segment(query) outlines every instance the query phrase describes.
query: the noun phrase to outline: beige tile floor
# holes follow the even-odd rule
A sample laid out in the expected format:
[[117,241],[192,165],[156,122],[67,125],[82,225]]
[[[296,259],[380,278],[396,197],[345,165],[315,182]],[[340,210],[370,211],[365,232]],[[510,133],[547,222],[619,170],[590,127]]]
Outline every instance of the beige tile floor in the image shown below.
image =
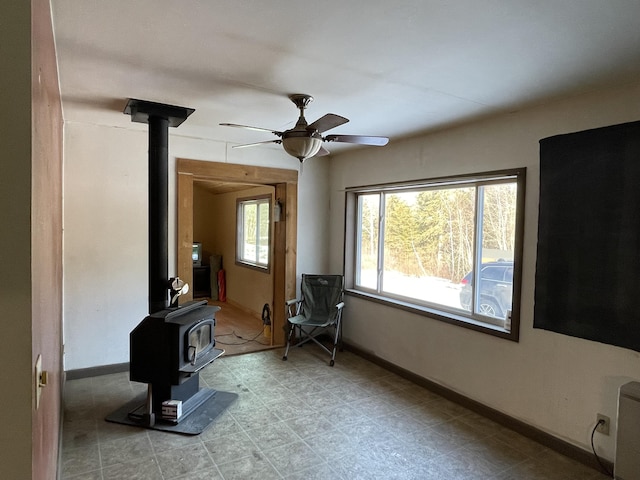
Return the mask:
[[328,356],[311,345],[291,350],[288,362],[281,361],[282,349],[220,358],[201,373],[201,385],[239,393],[239,399],[200,436],[187,436],[104,422],[104,416],[145,390],[145,385],[130,382],[126,373],[74,380],[66,384],[61,471],[61,479],[103,480],[120,479],[170,480],[329,479],[407,479],[592,480],[609,478],[596,471],[556,453],[348,352],[339,352],[333,369],[327,365]]

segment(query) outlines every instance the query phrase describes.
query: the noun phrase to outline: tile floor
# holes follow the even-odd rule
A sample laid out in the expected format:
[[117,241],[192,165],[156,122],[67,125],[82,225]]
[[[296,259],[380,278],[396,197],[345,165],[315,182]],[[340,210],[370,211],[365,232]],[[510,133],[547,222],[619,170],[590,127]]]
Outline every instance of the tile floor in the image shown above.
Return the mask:
[[146,389],[144,385],[129,382],[127,373],[67,381],[61,469],[61,479],[103,480],[120,479],[170,480],[329,479],[409,479],[592,480],[609,478],[598,472],[554,452],[424,389],[349,352],[339,352],[333,369],[327,365],[328,358],[312,345],[290,351],[288,362],[281,361],[282,349],[220,358],[201,373],[201,385],[239,393],[239,399],[200,436],[187,436],[104,422],[103,417]]

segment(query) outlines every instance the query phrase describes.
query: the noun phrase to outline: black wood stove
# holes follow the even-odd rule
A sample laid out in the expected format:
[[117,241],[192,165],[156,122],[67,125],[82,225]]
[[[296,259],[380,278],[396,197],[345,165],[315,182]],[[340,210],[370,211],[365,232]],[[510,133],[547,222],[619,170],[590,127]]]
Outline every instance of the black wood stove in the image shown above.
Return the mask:
[[215,347],[215,314],[221,307],[207,305],[206,301],[194,301],[178,307],[178,297],[188,289],[180,279],[168,277],[168,127],[177,127],[192,113],[193,109],[131,99],[123,112],[132,116],[132,121],[149,124],[149,314],[130,334],[130,380],[148,384],[146,403],[129,412],[129,417],[144,426],[153,427],[156,421],[177,424],[217,394],[216,390],[199,387],[199,371],[225,352]]
[[[199,387],[199,371],[225,352],[215,347],[214,331],[215,327],[215,313],[221,308],[216,306],[208,306],[205,299],[176,308],[163,310],[147,316],[130,334],[130,380],[148,384],[148,396],[145,412],[135,414],[143,422],[153,422],[157,419],[177,423],[216,394],[215,390]],[[167,401],[180,402],[181,416],[174,412],[165,414]]]

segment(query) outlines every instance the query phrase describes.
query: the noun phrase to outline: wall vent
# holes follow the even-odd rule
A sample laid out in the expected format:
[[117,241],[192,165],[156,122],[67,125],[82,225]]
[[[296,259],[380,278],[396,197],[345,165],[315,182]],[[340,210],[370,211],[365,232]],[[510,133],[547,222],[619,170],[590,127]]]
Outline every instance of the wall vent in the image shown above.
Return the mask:
[[617,425],[616,449],[615,460],[615,479],[622,480],[640,480],[640,382],[630,382],[621,386],[619,391]]

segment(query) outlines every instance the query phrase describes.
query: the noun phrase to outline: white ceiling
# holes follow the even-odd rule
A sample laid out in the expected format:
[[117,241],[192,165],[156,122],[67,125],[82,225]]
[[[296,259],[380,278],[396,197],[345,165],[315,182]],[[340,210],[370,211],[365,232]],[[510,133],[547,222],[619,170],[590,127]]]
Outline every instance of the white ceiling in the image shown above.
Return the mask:
[[[195,113],[174,133],[239,144],[274,139],[269,133],[217,126],[222,121],[282,130],[293,127],[298,112],[286,95],[303,92],[316,97],[305,113],[309,123],[328,112],[347,117],[352,121],[328,133],[380,135],[399,138],[502,111],[510,111],[557,96],[617,84],[640,81],[640,0],[237,0],[51,0],[65,120],[146,130],[122,112],[129,97],[195,108]],[[329,144],[333,153],[349,146]],[[281,148],[273,145],[255,148]]]

